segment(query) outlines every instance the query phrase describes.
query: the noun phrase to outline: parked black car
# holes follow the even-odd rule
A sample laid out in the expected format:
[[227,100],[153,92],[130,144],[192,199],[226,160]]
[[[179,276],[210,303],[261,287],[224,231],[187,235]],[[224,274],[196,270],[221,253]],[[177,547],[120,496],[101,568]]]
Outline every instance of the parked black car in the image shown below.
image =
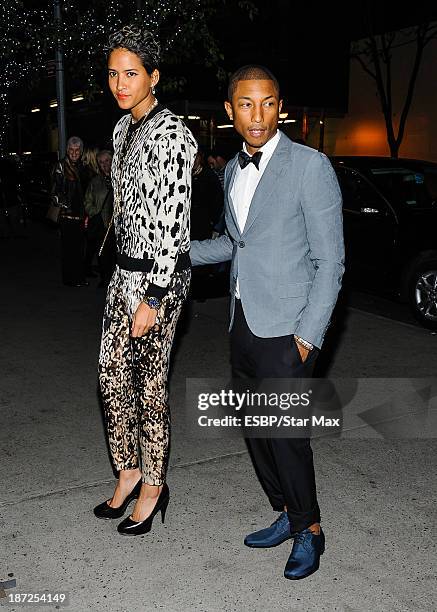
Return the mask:
[[415,317],[425,326],[437,330],[437,164],[419,160],[376,157],[349,157],[332,157],[332,162],[338,177],[343,197],[344,227],[346,251],[346,268],[345,281],[361,288],[374,290],[383,295],[395,295],[403,301],[408,301]]

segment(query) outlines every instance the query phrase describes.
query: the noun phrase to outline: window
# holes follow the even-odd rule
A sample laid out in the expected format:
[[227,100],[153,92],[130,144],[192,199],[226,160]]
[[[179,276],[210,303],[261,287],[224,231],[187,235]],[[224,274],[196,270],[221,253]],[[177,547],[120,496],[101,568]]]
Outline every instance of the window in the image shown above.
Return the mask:
[[335,167],[343,199],[343,209],[355,212],[362,212],[363,208],[374,209],[382,212],[386,210],[386,206],[384,201],[366,179],[361,176],[358,172],[344,167]]
[[419,168],[410,168],[401,165],[394,167],[371,168],[370,171],[375,184],[381,192],[386,196],[389,201],[396,201],[409,208],[429,208],[436,205],[437,197],[437,166],[425,165]]

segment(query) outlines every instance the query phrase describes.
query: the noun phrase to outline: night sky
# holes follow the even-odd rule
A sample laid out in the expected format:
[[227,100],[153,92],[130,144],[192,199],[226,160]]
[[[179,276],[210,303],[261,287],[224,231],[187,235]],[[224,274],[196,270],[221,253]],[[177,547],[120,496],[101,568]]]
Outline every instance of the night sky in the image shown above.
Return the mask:
[[[349,53],[350,41],[367,35],[370,26],[375,32],[406,27],[419,23],[423,19],[437,19],[437,5],[429,2],[418,2],[404,7],[392,0],[381,2],[363,0],[329,3],[299,3],[288,0],[252,1],[258,7],[258,14],[251,22],[243,11],[235,9],[235,2],[231,3],[232,9],[224,9],[212,27],[221,42],[224,53],[224,66],[227,71],[232,71],[245,63],[258,63],[266,65],[275,73],[281,85],[285,101],[294,106],[325,107],[347,113],[348,93]],[[186,70],[189,84],[185,93],[188,97],[208,100],[221,99],[225,96],[225,84],[218,84],[213,71],[191,65]]]
[[[302,7],[296,10],[295,3],[282,0],[271,0],[267,2],[255,2],[259,8],[259,12],[252,22],[243,11],[224,11],[212,26],[221,42],[224,54],[224,67],[228,72],[248,63],[257,63],[265,65],[273,71],[279,80],[285,100],[293,105],[326,106],[345,110],[347,105],[349,34],[339,27],[338,17],[330,12],[326,7],[310,17]],[[218,84],[213,70],[207,71],[202,67],[191,66],[188,70],[188,83],[187,92],[190,98],[207,99],[223,99],[225,95],[225,84]]]

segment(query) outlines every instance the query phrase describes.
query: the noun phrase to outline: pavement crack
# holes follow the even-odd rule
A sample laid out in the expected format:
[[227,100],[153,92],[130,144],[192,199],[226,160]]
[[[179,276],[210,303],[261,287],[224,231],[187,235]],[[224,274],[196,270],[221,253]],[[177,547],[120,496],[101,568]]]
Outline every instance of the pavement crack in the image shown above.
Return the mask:
[[247,449],[246,450],[238,451],[231,453],[224,454],[213,456],[198,460],[184,463],[178,464],[171,466],[172,469],[179,469],[192,466],[214,461],[214,460],[221,459],[243,455],[248,453]]
[[419,332],[425,333],[427,335],[432,335],[431,330],[422,327],[418,324],[411,323],[404,321],[397,320],[390,317],[375,313],[370,312],[366,310],[356,307],[348,306],[346,310],[365,315],[369,317],[383,321],[389,321],[396,324],[413,329]]
[[[16,505],[25,502],[36,500],[41,500],[55,495],[64,494],[78,490],[83,490],[99,486],[105,484],[110,484],[114,482],[114,478],[87,483],[83,483],[67,487],[32,495],[11,501],[4,502],[0,502],[0,508],[3,508]],[[244,450],[231,453],[229,453],[208,457],[194,461],[170,465],[170,469],[181,469],[192,466],[211,462],[220,459],[225,459],[231,457],[240,456],[248,453],[248,451]]]

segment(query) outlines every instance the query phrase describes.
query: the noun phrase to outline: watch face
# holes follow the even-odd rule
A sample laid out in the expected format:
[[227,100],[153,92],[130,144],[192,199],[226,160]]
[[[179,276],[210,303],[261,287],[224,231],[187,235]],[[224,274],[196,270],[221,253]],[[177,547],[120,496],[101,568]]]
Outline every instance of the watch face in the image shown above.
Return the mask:
[[154,309],[158,309],[160,306],[160,301],[156,298],[155,298],[152,297],[147,299],[147,302],[150,307]]

